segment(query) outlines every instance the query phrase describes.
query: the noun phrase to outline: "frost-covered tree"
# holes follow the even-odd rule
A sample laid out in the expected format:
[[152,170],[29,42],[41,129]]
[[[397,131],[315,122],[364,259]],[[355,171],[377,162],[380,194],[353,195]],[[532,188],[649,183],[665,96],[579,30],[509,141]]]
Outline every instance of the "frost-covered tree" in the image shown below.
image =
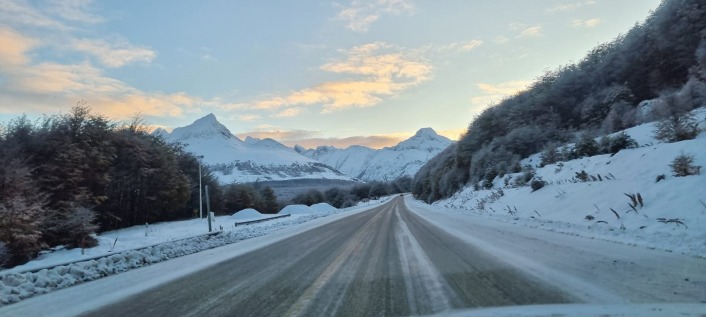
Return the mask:
[[0,241],[0,267],[5,267],[6,264],[11,260],[12,256],[10,251],[5,242]]
[[693,114],[689,111],[693,108],[685,101],[683,97],[676,93],[670,93],[663,97],[663,101],[656,111],[664,119],[658,122],[655,131],[655,137],[660,140],[667,142],[675,142],[693,139],[698,133],[697,124]]
[[22,156],[14,147],[6,147],[1,150],[0,159],[3,163],[0,167],[0,240],[6,245],[10,252],[12,258],[7,262],[11,266],[24,263],[35,257],[43,246],[42,237],[42,227],[44,218],[47,214],[46,205],[46,196],[39,192],[37,186],[32,177],[30,168],[26,165],[26,161],[18,158]]

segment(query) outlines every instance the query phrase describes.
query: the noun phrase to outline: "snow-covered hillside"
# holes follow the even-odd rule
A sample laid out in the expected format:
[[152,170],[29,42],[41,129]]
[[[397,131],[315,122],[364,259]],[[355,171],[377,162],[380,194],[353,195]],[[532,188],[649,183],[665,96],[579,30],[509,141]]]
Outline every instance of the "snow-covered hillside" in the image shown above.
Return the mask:
[[[625,149],[613,155],[608,154],[582,158],[539,167],[541,157],[538,153],[523,160],[520,164],[534,168],[534,179],[540,179],[546,182],[545,186],[535,191],[528,186],[515,187],[515,180],[524,173],[510,174],[494,178],[493,189],[475,191],[471,185],[448,199],[435,202],[436,207],[478,216],[488,217],[553,231],[638,245],[706,257],[706,173],[702,167],[700,174],[681,177],[674,176],[670,165],[677,156],[685,154],[693,157],[693,166],[706,166],[706,133],[703,128],[706,109],[702,108],[693,112],[700,123],[701,132],[695,139],[673,143],[663,143],[653,138],[656,124],[650,122],[624,131],[637,141],[639,148]],[[631,196],[637,198],[639,193],[640,203],[633,203]]]
[[235,136],[211,114],[210,114],[187,126],[174,129],[170,134],[163,130],[158,132],[169,140],[184,143],[189,151],[203,156],[203,161],[210,166],[221,182],[228,183],[234,182],[242,183],[271,180],[310,179],[336,179],[351,180],[348,176],[326,165],[298,153],[272,139],[265,139],[247,138],[244,142]]
[[430,159],[450,145],[453,141],[437,134],[432,128],[422,128],[414,136],[394,146],[376,150],[361,146],[352,146],[345,149],[340,149],[329,146],[322,146],[315,149],[305,150],[299,146],[294,148],[304,155],[317,160],[353,177],[367,181],[391,181],[403,176],[412,176]]

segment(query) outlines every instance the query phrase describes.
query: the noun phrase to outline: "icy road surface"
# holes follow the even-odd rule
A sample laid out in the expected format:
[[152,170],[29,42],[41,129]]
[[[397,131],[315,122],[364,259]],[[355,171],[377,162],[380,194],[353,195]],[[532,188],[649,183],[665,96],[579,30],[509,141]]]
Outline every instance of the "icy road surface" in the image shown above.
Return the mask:
[[[201,265],[199,270],[174,268],[174,260],[26,300],[0,309],[0,314],[61,316],[82,313],[88,316],[221,316],[418,315],[454,311],[465,308],[511,305],[581,303],[611,304],[676,302],[701,303],[706,299],[706,260],[675,254],[554,233],[466,216],[444,214],[412,201],[396,198],[389,203],[286,237],[268,245],[247,249],[247,243],[230,258],[211,266]],[[155,287],[120,287],[128,280]],[[226,247],[207,251],[231,250]]]

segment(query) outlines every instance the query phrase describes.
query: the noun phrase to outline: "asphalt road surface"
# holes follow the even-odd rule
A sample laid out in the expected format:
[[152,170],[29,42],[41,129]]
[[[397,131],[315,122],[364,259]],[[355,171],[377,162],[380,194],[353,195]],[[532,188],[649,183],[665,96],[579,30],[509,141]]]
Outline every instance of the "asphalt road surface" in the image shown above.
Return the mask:
[[138,294],[89,312],[84,316],[363,316],[400,316],[429,314],[461,308],[509,305],[566,303],[578,301],[555,288],[512,267],[447,233],[410,211],[399,196],[388,203],[305,232]]

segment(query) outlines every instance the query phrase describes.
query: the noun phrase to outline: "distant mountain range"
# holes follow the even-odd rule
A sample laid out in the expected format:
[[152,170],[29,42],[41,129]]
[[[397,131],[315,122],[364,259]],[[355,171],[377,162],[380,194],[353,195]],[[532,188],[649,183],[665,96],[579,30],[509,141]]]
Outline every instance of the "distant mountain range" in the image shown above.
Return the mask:
[[438,135],[432,128],[422,128],[414,136],[394,146],[377,150],[361,146],[352,146],[345,149],[340,149],[329,146],[321,146],[315,149],[305,149],[296,145],[294,150],[306,156],[317,160],[353,177],[366,181],[391,181],[404,176],[412,176],[430,159],[453,143],[449,138]]
[[161,129],[154,131],[169,140],[185,144],[188,151],[203,156],[203,162],[209,166],[222,183],[243,183],[300,179],[357,180],[368,181],[391,181],[403,176],[413,176],[423,164],[453,142],[437,134],[430,128],[421,129],[411,138],[402,142],[395,146],[377,150],[361,146],[353,146],[343,149],[327,146],[322,146],[315,149],[306,149],[300,146],[290,148],[272,139],[260,139],[249,137],[242,140],[232,134],[228,128],[221,124],[212,113],[187,126],[174,129],[171,133]]

